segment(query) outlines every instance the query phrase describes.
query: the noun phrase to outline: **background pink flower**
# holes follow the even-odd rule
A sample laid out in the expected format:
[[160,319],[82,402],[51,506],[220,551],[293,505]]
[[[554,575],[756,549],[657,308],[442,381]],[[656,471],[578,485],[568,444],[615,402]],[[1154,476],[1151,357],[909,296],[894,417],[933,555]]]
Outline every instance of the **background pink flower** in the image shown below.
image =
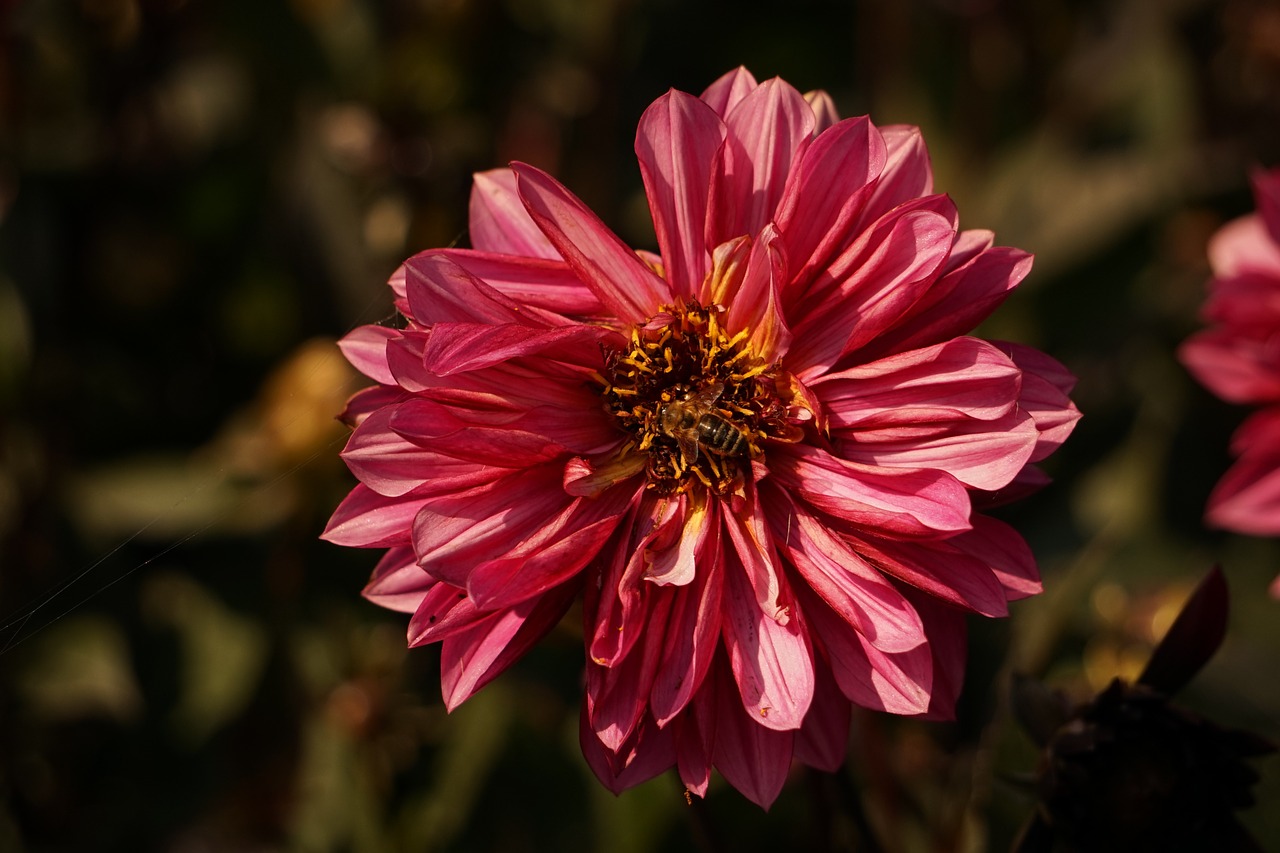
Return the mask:
[[[1233,434],[1230,450],[1238,458],[1210,494],[1205,519],[1214,526],[1253,535],[1272,536],[1280,534],[1280,170],[1255,173],[1253,182],[1257,211],[1226,224],[1213,236],[1208,249],[1213,274],[1202,316],[1213,326],[1190,337],[1178,351],[1182,362],[1201,383],[1226,401],[1260,407]],[[1280,577],[1272,584],[1271,593],[1280,598]]]
[[1010,526],[974,510],[1023,494],[1044,482],[1034,465],[1062,443],[1078,419],[1063,366],[1031,348],[966,336],[1027,275],[1030,255],[994,245],[990,232],[958,231],[955,205],[933,190],[928,156],[918,129],[838,118],[830,98],[737,69],[696,97],[672,90],[644,112],[635,141],[659,252],[634,252],[552,176],[522,163],[476,176],[471,202],[471,249],[430,250],[408,260],[390,281],[405,328],[362,327],[341,343],[350,361],[379,384],[354,396],[343,417],[356,428],[343,457],[360,482],[334,514],[324,537],[340,545],[387,548],[365,593],[372,601],[410,613],[409,644],[441,643],[444,702],[452,709],[512,663],[581,599],[587,656],[581,739],[585,757],[603,782],[617,792],[675,766],[688,790],[704,795],[713,766],[750,799],[767,807],[779,793],[793,760],[832,770],[844,759],[851,705],[940,719],[952,715],[963,677],[966,613],[1005,616],[1008,602],[1040,591],[1038,573],[1026,543]]

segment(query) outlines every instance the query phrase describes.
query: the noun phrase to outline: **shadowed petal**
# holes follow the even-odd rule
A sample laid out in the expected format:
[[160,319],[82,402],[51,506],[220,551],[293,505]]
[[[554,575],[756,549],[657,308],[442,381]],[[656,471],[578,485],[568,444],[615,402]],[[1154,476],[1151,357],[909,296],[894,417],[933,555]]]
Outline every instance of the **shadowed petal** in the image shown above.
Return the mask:
[[719,662],[715,668],[720,674],[715,682],[719,715],[715,731],[713,758],[714,764],[731,784],[746,797],[767,810],[780,792],[790,768],[795,732],[776,730],[757,723],[756,719],[735,702],[733,685],[726,672],[728,667]]
[[852,701],[860,706],[891,713],[911,715],[925,713],[928,708],[933,679],[933,663],[928,644],[924,643],[904,652],[890,654],[880,651],[858,632],[854,631],[828,607],[806,595],[802,597],[815,634],[827,651],[827,659],[841,692]]
[[705,570],[696,573],[691,583],[672,591],[673,603],[663,659],[654,681],[650,704],[658,725],[665,725],[686,707],[703,683],[716,651],[721,630],[722,597],[724,572],[717,524],[711,526],[700,561]]
[[544,260],[528,257],[517,257],[460,249],[441,252],[469,273],[552,325],[566,323],[565,316],[596,316],[604,313],[604,308],[598,297],[577,275],[569,265],[560,260]]

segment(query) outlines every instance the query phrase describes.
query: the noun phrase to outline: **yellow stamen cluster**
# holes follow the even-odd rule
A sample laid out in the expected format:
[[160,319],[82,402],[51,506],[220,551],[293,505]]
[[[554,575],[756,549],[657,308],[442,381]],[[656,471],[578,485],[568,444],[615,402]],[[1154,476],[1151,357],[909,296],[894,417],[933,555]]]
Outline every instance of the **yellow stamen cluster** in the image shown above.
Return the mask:
[[698,485],[722,496],[736,489],[750,460],[762,456],[764,439],[793,440],[785,417],[787,407],[779,400],[773,379],[775,367],[754,356],[747,343],[748,330],[730,335],[720,324],[724,308],[677,300],[641,326],[632,327],[628,348],[606,352],[602,379],[604,405],[631,439],[624,445],[623,454],[647,453],[648,487],[664,494],[678,494]]

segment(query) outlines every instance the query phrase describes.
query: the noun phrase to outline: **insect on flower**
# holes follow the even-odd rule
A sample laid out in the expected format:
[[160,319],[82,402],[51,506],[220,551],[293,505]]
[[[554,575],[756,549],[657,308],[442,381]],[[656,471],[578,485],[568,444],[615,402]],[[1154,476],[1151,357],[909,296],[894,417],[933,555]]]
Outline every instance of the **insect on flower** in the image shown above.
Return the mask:
[[966,613],[1005,616],[1009,602],[1041,590],[1031,551],[1016,530],[978,510],[1029,492],[1046,481],[1035,466],[1065,440],[1079,415],[1068,396],[1074,379],[1058,362],[1026,346],[968,336],[1030,271],[1030,255],[996,245],[990,232],[959,230],[951,199],[934,191],[926,148],[917,128],[876,126],[866,117],[839,120],[830,98],[774,79],[761,83],[740,67],[697,96],[672,90],[641,117],[635,146],[656,232],[658,254],[635,252],[551,175],[524,163],[475,175],[470,208],[471,249],[432,249],[408,259],[390,282],[405,328],[363,327],[343,339],[345,355],[378,384],[352,397],[343,416],[355,430],[342,456],[360,482],[333,515],[324,537],[341,545],[386,549],[364,594],[379,604],[410,614],[409,645],[440,643],[444,704],[452,709],[509,666],[581,600],[586,648],[581,744],[592,770],[615,792],[674,767],[691,793],[704,795],[713,766],[746,796],[766,807],[777,796],[793,761],[833,770],[844,758],[852,705],[936,718],[951,716],[963,677]]

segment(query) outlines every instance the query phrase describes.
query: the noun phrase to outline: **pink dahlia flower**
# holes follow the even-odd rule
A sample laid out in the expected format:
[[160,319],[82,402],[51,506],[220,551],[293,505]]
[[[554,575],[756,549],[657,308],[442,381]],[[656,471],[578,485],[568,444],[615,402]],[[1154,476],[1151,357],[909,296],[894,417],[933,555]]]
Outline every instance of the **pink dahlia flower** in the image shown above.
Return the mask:
[[657,235],[658,254],[633,251],[552,176],[526,164],[476,175],[470,210],[471,249],[430,250],[410,258],[390,280],[406,328],[362,327],[341,342],[350,361],[380,384],[353,397],[344,417],[356,427],[343,456],[360,482],[334,514],[324,537],[340,545],[387,548],[364,594],[379,604],[410,613],[409,645],[441,642],[443,701],[452,709],[518,658],[581,599],[587,653],[580,743],[593,770],[615,793],[675,766],[688,790],[703,795],[713,766],[750,799],[766,807],[776,798],[793,761],[833,770],[845,755],[851,704],[906,715],[950,716],[962,681],[966,613],[1004,616],[1008,602],[1041,590],[1030,549],[1012,528],[973,509],[1032,489],[1044,479],[1032,466],[1063,442],[1079,415],[1067,396],[1072,380],[1059,363],[1029,348],[966,336],[1029,272],[1030,255],[993,245],[990,232],[958,230],[953,202],[934,192],[926,149],[916,127],[875,127],[866,117],[839,120],[825,93],[801,94],[779,78],[760,84],[743,68],[717,80],[700,98],[671,90],[642,115],[635,145]]
[[[1231,451],[1238,458],[1210,494],[1205,520],[1214,526],[1253,535],[1280,536],[1280,169],[1255,174],[1253,183],[1258,212],[1236,219],[1222,227],[1209,242],[1209,258],[1213,274],[1202,316],[1214,326],[1191,337],[1180,347],[1180,359],[1197,380],[1225,401],[1260,406],[1232,436]],[[1271,587],[1272,594],[1280,599],[1280,577]]]

